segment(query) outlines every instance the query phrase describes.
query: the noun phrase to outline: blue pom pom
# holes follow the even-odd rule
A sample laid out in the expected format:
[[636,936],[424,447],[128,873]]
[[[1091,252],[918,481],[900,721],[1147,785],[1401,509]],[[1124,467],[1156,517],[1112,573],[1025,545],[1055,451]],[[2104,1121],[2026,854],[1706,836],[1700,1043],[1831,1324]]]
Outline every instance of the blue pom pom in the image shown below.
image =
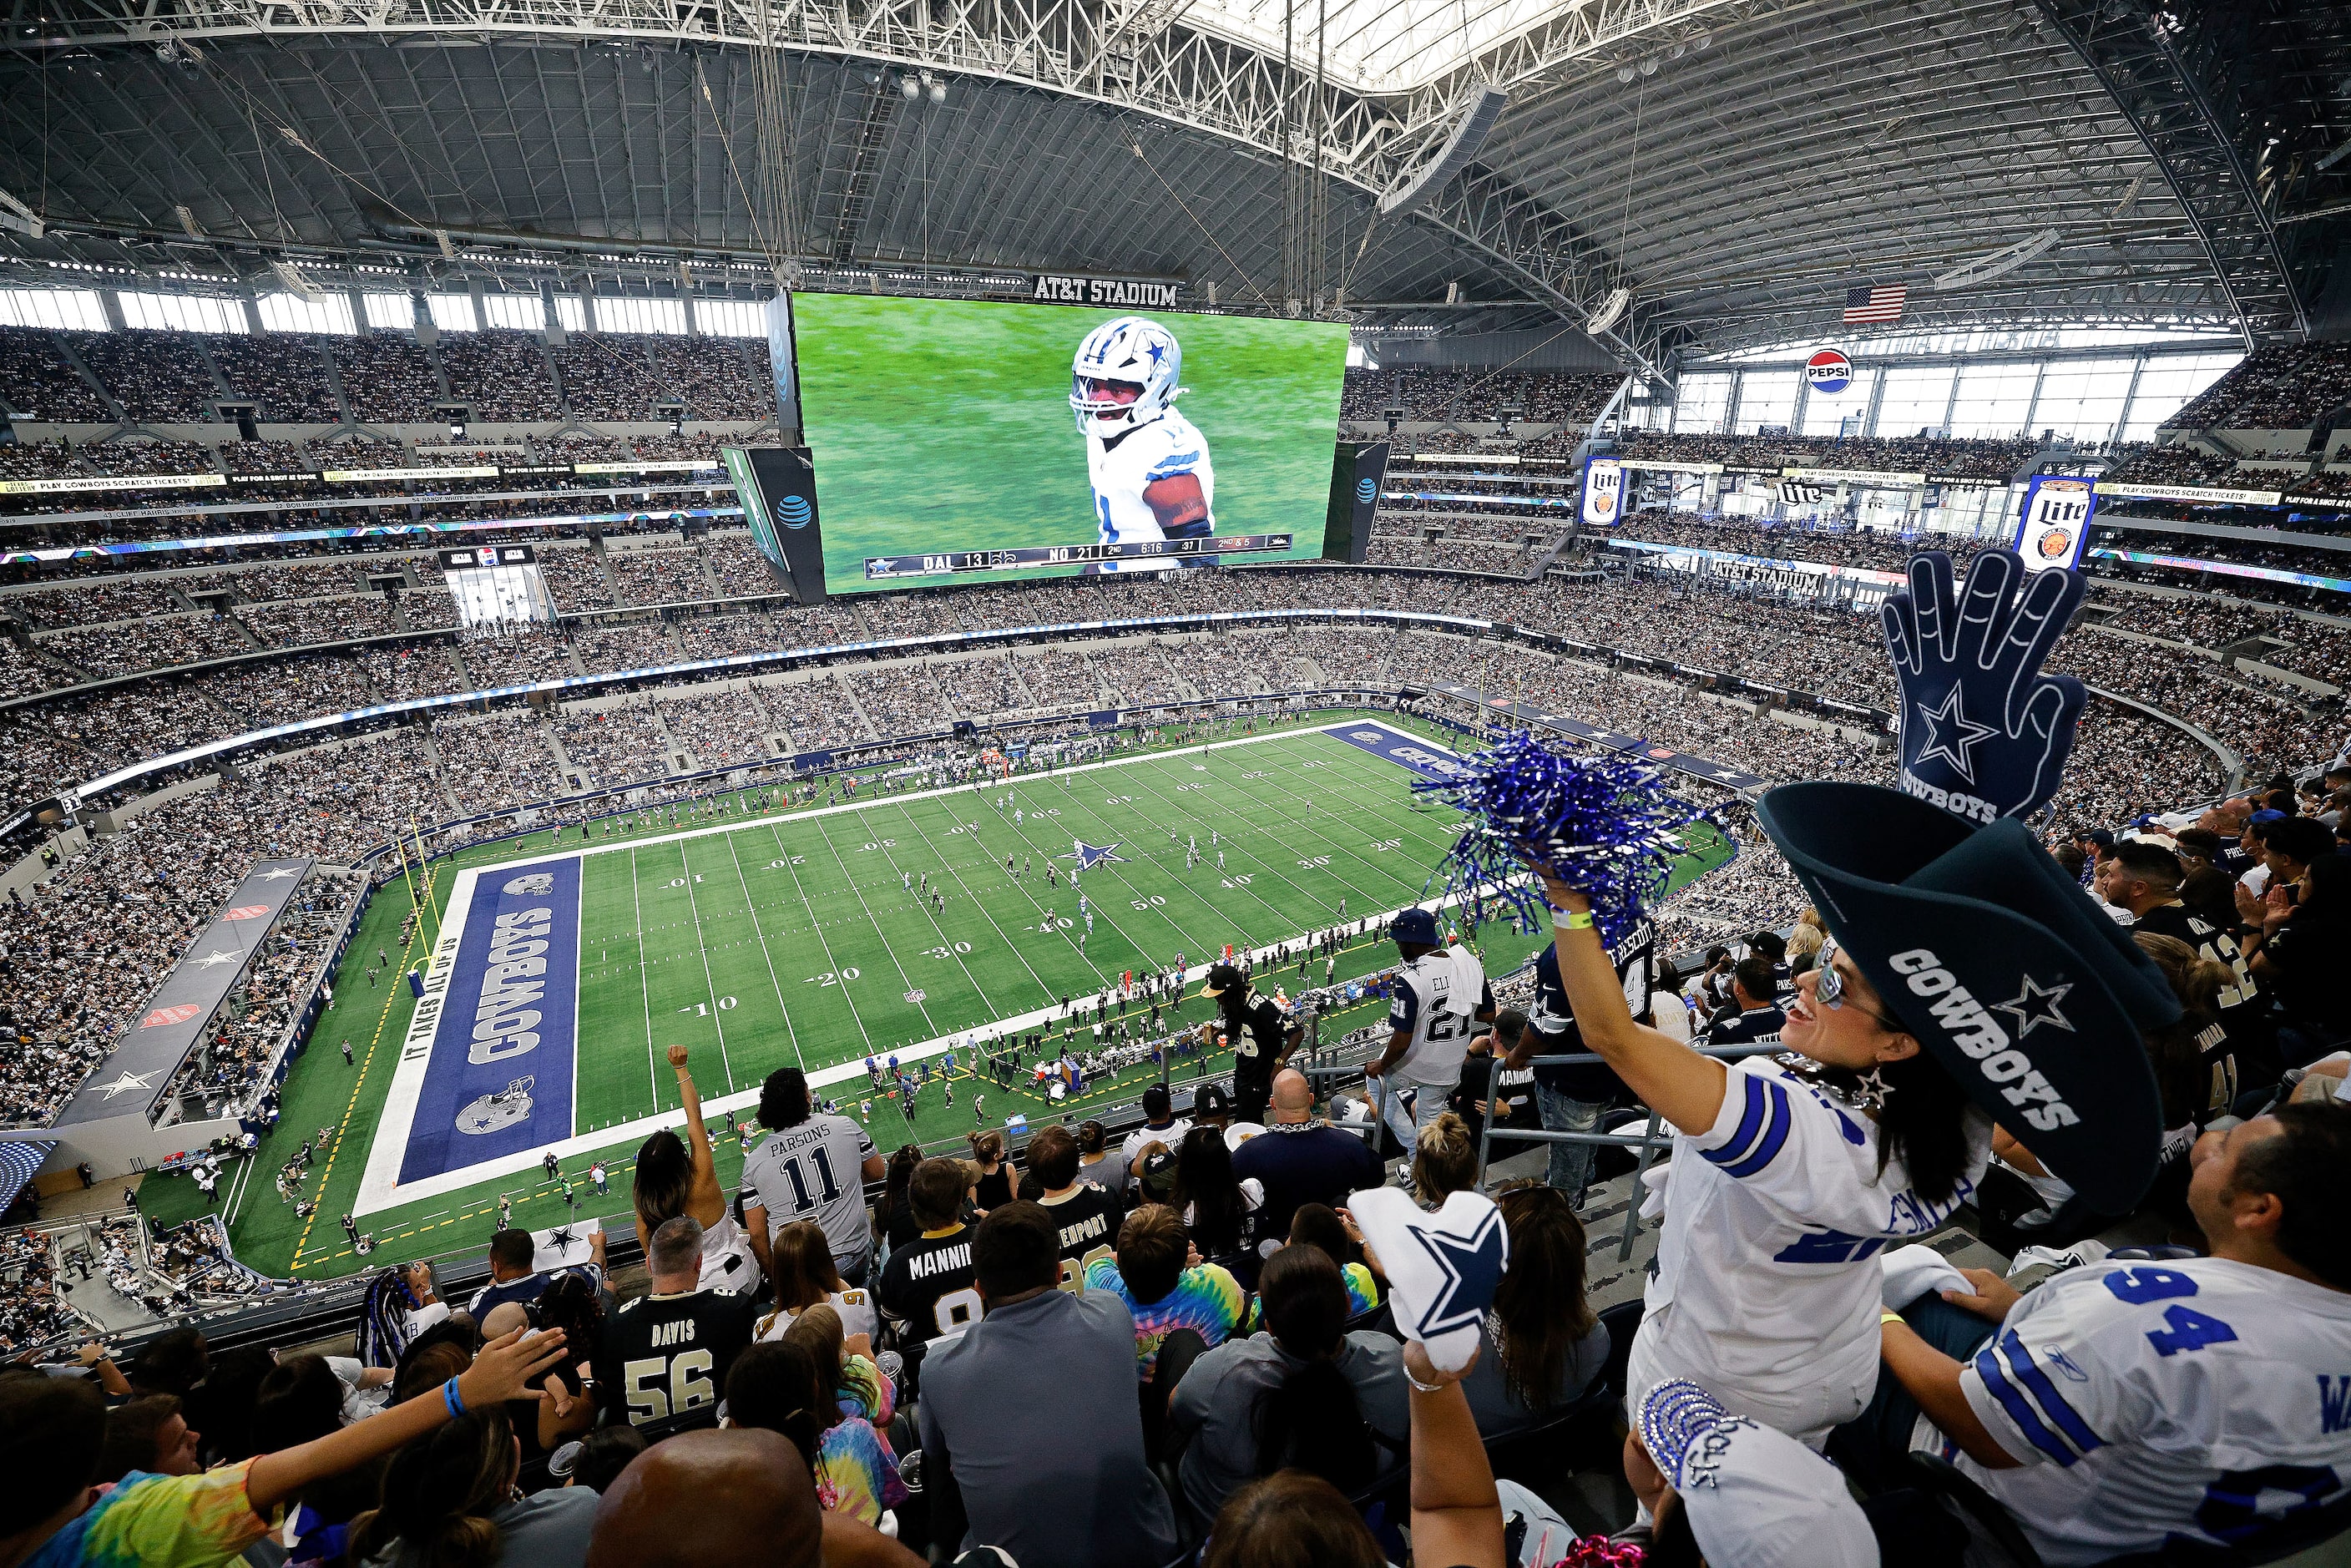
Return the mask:
[[1524,731],[1509,734],[1476,756],[1453,779],[1416,782],[1411,788],[1456,807],[1469,819],[1437,874],[1449,897],[1501,899],[1534,929],[1549,925],[1549,905],[1540,883],[1526,877],[1531,856],[1590,898],[1596,930],[1612,949],[1635,930],[1685,848],[1679,833],[1712,813],[1667,793],[1658,771],[1622,756],[1568,757],[1554,753]]

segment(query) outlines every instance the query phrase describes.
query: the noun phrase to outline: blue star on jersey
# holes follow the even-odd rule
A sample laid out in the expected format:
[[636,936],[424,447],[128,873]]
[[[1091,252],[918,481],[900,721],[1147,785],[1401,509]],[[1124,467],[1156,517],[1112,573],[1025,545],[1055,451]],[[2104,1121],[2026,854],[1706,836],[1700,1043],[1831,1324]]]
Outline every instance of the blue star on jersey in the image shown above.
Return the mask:
[[1125,858],[1113,853],[1120,845],[1091,846],[1080,840],[1072,839],[1073,851],[1055,858],[1075,861],[1074,870],[1081,872],[1104,862],[1125,863]]

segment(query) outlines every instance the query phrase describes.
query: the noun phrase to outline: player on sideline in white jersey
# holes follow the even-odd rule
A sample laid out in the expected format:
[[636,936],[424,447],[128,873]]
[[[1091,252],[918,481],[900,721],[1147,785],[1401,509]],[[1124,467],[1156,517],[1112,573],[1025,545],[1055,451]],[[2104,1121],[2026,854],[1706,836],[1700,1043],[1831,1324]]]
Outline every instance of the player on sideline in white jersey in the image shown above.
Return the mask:
[[[1078,432],[1084,437],[1100,542],[1109,545],[1205,538],[1213,534],[1214,471],[1207,443],[1199,430],[1173,406],[1180,395],[1181,348],[1167,329],[1145,318],[1127,316],[1105,323],[1088,333],[1074,355],[1070,401]],[[1117,560],[1096,563],[1102,571],[1120,570]]]
[[[1416,1146],[1416,1130],[1434,1122],[1458,1084],[1468,1044],[1479,1025],[1493,1021],[1497,1006],[1480,960],[1464,946],[1441,946],[1435,915],[1416,905],[1397,914],[1389,929],[1405,963],[1397,973],[1389,1018],[1392,1034],[1381,1057],[1367,1068],[1367,1084],[1384,1121],[1408,1153]],[[1412,1113],[1405,1114],[1401,1097],[1407,1088],[1416,1092]]]
[[1958,1299],[1971,1310],[2006,1311],[2002,1323],[1969,1360],[1953,1359],[1896,1319],[1884,1325],[1885,1364],[1926,1413],[1917,1434],[2005,1506],[2051,1568],[2157,1551],[2170,1541],[2265,1552],[2285,1547],[2312,1513],[2351,1494],[2351,1249],[2339,1202],[2340,1175],[2351,1161],[2351,1107],[2309,1103],[2203,1134],[2193,1150],[2188,1204],[2210,1248],[2210,1257],[2081,1267],[2018,1297],[1988,1273],[1972,1276],[1983,1297]]
[[887,1167],[864,1128],[844,1115],[813,1114],[806,1076],[799,1068],[781,1068],[769,1074],[760,1088],[759,1118],[766,1134],[746,1155],[742,1174],[745,1220],[760,1266],[772,1283],[776,1276],[770,1244],[773,1233],[790,1222],[809,1219],[823,1228],[841,1276],[851,1285],[864,1285],[871,1262],[872,1242],[862,1184],[882,1179]]

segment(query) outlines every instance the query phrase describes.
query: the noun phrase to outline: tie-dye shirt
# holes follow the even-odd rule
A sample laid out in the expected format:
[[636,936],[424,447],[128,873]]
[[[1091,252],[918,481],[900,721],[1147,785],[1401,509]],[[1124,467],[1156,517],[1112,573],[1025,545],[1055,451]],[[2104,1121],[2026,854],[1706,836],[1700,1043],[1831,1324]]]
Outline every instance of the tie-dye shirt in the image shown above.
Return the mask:
[[[1359,1262],[1342,1264],[1342,1275],[1349,1301],[1349,1318],[1353,1320],[1374,1310],[1380,1305],[1381,1298],[1378,1280],[1367,1266]],[[1249,1299],[1248,1317],[1239,1333],[1249,1335],[1265,1329],[1261,1300],[1253,1296]]]
[[268,1534],[268,1522],[255,1515],[246,1490],[250,1460],[193,1476],[164,1476],[132,1470],[27,1558],[22,1568],[204,1568],[235,1563],[247,1547]]
[[1087,1291],[1110,1291],[1128,1306],[1135,1323],[1139,1381],[1151,1380],[1160,1345],[1171,1332],[1189,1328],[1198,1333],[1209,1349],[1224,1343],[1240,1324],[1249,1299],[1232,1274],[1218,1264],[1203,1264],[1183,1270],[1174,1289],[1162,1300],[1146,1304],[1136,1301],[1121,1276],[1114,1259],[1105,1257],[1088,1266],[1084,1281]]
[[841,1513],[870,1524],[878,1524],[883,1511],[902,1505],[909,1496],[887,1446],[870,1423],[858,1416],[846,1416],[822,1436],[812,1469],[820,1506],[827,1511]]

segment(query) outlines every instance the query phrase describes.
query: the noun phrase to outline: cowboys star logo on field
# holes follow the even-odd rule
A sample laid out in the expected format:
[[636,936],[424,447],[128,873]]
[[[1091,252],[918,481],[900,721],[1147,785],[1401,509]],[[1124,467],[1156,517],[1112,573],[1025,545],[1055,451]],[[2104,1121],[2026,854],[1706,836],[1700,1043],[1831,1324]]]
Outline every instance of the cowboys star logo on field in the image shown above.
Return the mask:
[[528,873],[515,878],[504,883],[502,892],[507,894],[520,896],[542,895],[552,892],[555,880],[550,873]]
[[1125,859],[1113,852],[1120,845],[1098,846],[1089,845],[1079,840],[1073,839],[1073,852],[1055,857],[1075,861],[1074,869],[1081,872],[1104,862],[1126,863]]
[[535,1082],[535,1076],[523,1076],[512,1080],[505,1090],[477,1097],[462,1109],[455,1121],[457,1131],[477,1135],[493,1133],[513,1125],[530,1117],[534,1103],[530,1091]]

